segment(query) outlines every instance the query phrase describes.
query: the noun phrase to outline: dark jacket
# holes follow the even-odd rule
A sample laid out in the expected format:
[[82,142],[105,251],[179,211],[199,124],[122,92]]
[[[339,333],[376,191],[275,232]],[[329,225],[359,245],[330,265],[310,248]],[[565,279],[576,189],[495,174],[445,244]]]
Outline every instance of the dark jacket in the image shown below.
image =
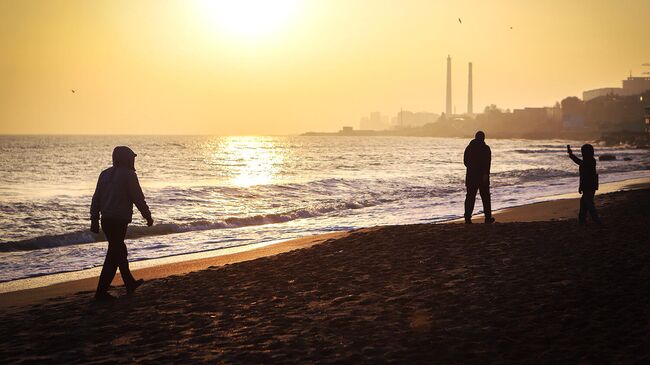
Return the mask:
[[596,161],[594,157],[585,157],[583,160],[579,158],[572,154],[568,155],[575,163],[579,165],[580,179],[579,191],[592,190],[598,190],[598,175],[596,171]]
[[491,162],[491,151],[489,146],[483,141],[475,139],[473,139],[466,148],[464,154],[464,164],[467,168],[466,183],[479,183],[483,180],[483,176],[489,175]]
[[151,214],[138,180],[134,167],[134,162],[135,154],[127,147],[117,147],[114,152],[113,157],[113,166],[105,170],[100,174],[92,201],[90,212],[91,220],[100,220],[100,211],[102,218],[116,219],[131,222],[134,203],[146,220],[151,219]]

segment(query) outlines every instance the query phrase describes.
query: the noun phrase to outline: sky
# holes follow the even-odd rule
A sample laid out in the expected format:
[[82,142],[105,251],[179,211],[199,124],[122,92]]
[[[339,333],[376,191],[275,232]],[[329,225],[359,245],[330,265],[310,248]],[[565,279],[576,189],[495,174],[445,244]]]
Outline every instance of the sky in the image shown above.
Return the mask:
[[237,1],[199,0],[106,0],[0,0],[0,134],[159,134],[280,135],[316,131],[334,131],[345,125],[358,126],[359,118],[375,110],[393,116],[400,110],[443,112],[445,105],[446,57],[452,55],[453,103],[458,113],[467,110],[467,62],[473,62],[475,112],[490,104],[509,109],[527,106],[549,106],[569,95],[581,96],[585,89],[616,86],[632,72],[639,77],[650,60],[647,23],[650,12],[650,0],[550,0],[546,1],[482,0],[437,1],[433,0],[241,0]]

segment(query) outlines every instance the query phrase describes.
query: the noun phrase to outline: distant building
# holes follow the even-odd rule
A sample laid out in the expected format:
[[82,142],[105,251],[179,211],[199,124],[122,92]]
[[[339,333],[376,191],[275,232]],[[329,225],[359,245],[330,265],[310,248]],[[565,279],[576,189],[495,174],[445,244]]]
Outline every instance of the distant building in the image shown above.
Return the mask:
[[569,130],[574,129],[580,129],[585,128],[585,120],[584,116],[580,115],[568,115],[563,117],[562,124],[563,129]]
[[367,117],[362,117],[360,120],[360,124],[359,126],[361,130],[384,130],[388,127],[387,123],[388,119],[388,116],[384,116],[379,112],[373,112]]
[[396,121],[396,127],[401,128],[412,126],[414,122],[414,113],[410,111],[405,110],[401,110],[397,115],[395,119]]
[[340,132],[343,133],[349,133],[353,132],[353,127],[349,126],[343,126]]
[[434,123],[438,120],[439,116],[438,114],[430,112],[416,112],[416,113],[406,110],[402,110],[394,117],[392,119],[394,127],[399,128],[403,128],[420,127],[426,124]]
[[417,126],[415,127],[426,125],[424,124],[429,124],[434,123],[438,120],[439,116],[438,114],[430,112],[418,112],[414,114],[413,126]]
[[382,120],[381,113],[379,112],[373,112],[371,113],[370,114],[370,121],[371,129],[375,130],[379,130],[383,129],[382,126]]
[[621,88],[613,88],[609,87],[611,88],[602,88],[585,91],[583,93],[583,101],[586,101],[594,99],[601,96],[612,95],[621,95],[623,89]]
[[527,107],[523,109],[513,109],[513,117],[516,121],[530,125],[549,124],[547,123],[559,122],[561,119],[561,112],[560,108],[556,107],[541,107],[535,108],[531,107]]
[[629,77],[625,80],[623,80],[623,91],[621,95],[637,95],[645,92],[646,91],[650,90],[650,77]]
[[583,92],[583,100],[588,101],[601,96],[612,95],[625,96],[642,94],[646,91],[650,90],[650,77],[635,77],[631,76],[622,81],[622,88],[603,88],[588,90]]

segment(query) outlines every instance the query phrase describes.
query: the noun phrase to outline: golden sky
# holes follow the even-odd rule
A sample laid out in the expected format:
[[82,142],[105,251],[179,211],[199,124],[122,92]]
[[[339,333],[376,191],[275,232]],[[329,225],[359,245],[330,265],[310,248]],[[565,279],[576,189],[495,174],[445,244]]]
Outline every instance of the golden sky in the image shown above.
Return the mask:
[[568,95],[580,96],[584,89],[618,85],[631,71],[640,76],[642,63],[650,62],[649,32],[650,0],[450,1],[420,0],[288,0],[178,1],[0,0],[0,133],[131,134],[293,134],[308,131],[335,131],[343,125],[358,125],[359,118],[374,110],[393,115],[400,109],[440,112],[444,110],[446,55],[451,54],[453,62],[453,97],[458,113],[466,110],[467,62],[473,61],[475,111],[493,103],[504,108],[550,105]]

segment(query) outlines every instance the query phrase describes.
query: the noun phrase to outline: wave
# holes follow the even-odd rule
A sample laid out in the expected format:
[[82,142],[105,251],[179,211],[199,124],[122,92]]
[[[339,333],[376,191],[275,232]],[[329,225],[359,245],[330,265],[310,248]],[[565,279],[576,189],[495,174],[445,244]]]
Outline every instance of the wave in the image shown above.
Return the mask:
[[557,153],[566,153],[566,149],[560,149],[554,148],[556,149],[515,149],[514,152],[522,154],[538,154]]
[[[320,216],[337,211],[365,208],[381,204],[384,200],[361,200],[355,201],[340,202],[286,212],[240,217],[231,217],[217,221],[200,220],[182,224],[176,223],[167,223],[157,224],[152,227],[136,226],[129,226],[126,238],[135,238],[205,230],[235,228],[270,224],[283,223],[295,220]],[[66,246],[99,242],[107,240],[102,232],[97,235],[87,231],[75,231],[69,233],[54,235],[47,235],[19,241],[8,242],[0,244],[0,252],[28,251]]]
[[503,172],[492,174],[493,177],[500,178],[513,178],[518,179],[519,182],[526,182],[544,180],[554,178],[571,177],[576,176],[576,172],[572,172],[564,170],[541,168],[533,168],[535,169],[503,171]]

